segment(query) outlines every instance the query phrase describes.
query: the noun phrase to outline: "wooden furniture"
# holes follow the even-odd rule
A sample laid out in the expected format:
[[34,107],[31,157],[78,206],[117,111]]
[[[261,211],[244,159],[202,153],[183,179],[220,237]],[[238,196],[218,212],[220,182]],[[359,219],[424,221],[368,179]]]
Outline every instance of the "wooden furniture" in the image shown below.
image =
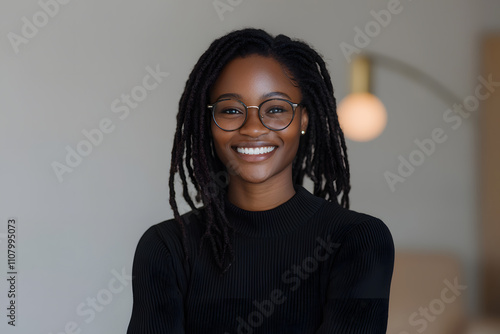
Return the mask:
[[397,251],[396,255],[394,272],[391,289],[389,318],[387,334],[415,334],[419,333],[432,334],[500,334],[500,319],[495,317],[471,316],[466,312],[467,299],[471,292],[468,287],[463,274],[461,265],[456,256],[447,253],[415,252],[407,252]]
[[486,80],[491,76],[498,86],[489,87],[490,96],[482,102],[479,118],[479,136],[480,156],[479,177],[480,197],[479,206],[481,219],[480,232],[481,278],[481,290],[482,312],[488,316],[500,318],[500,84],[500,35],[490,35],[483,40],[482,75]]

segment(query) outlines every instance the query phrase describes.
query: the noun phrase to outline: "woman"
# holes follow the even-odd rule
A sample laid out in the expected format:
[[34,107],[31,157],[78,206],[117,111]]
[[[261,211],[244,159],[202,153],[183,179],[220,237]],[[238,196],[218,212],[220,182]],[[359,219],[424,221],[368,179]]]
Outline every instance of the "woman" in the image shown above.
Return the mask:
[[[332,84],[324,60],[306,44],[281,35],[274,38],[262,30],[243,29],[215,40],[201,57],[191,73],[180,102],[170,172],[170,202],[175,218],[153,226],[139,240],[133,264],[133,283],[134,303],[128,334],[163,333],[386,333],[389,291],[393,267],[394,249],[390,233],[383,222],[373,217],[348,210],[349,171],[344,138],[338,122]],[[178,210],[174,183],[178,172],[183,188],[183,196],[193,210],[181,216]],[[314,196],[301,186],[306,174],[314,183]],[[196,208],[188,187],[188,181],[194,185],[197,200],[203,203],[202,208]]]

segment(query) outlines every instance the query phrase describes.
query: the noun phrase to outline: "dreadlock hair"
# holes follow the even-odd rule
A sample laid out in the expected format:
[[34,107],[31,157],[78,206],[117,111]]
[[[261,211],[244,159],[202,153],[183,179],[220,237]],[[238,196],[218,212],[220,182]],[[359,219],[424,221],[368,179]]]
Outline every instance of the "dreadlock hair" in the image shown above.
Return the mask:
[[[176,130],[173,144],[169,182],[170,196],[169,200],[175,219],[180,225],[182,230],[186,260],[189,256],[185,223],[179,213],[174,185],[175,175],[179,174],[181,180],[183,197],[194,212],[203,212],[205,231],[199,246],[202,251],[203,242],[207,241],[212,250],[215,263],[224,273],[234,261],[234,253],[232,245],[233,228],[225,214],[224,188],[219,183],[214,183],[214,177],[227,169],[218,158],[214,150],[210,133],[211,115],[207,108],[209,102],[209,92],[226,64],[236,58],[254,54],[274,58],[288,71],[301,90],[303,99],[300,103],[307,109],[309,119],[308,128],[305,135],[301,136],[298,151],[293,163],[293,183],[301,185],[306,175],[314,182],[314,195],[336,202],[344,207],[349,208],[350,175],[344,136],[339,124],[336,109],[336,104],[331,79],[323,59],[317,52],[304,42],[281,35],[274,37],[262,30],[249,28],[232,32],[214,41],[196,63],[186,83],[179,105]],[[195,201],[203,203],[203,211],[198,211],[188,190],[188,177],[196,191]]]

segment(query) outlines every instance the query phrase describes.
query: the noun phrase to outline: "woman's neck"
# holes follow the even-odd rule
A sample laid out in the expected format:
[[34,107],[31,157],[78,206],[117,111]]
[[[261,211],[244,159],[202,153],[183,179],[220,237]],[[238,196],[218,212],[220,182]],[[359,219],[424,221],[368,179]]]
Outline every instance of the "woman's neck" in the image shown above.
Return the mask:
[[228,188],[228,199],[231,203],[240,208],[249,211],[263,211],[272,209],[286,202],[295,195],[295,190],[290,176],[289,178],[280,178],[270,179],[262,183],[250,183],[238,178],[231,179]]

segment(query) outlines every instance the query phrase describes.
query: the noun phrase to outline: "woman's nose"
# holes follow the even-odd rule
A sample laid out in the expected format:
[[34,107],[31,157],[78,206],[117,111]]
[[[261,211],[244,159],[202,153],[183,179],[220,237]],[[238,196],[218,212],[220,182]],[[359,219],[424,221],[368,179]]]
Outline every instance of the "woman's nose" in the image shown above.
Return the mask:
[[253,137],[257,137],[261,135],[270,131],[269,129],[264,126],[260,119],[260,115],[258,107],[254,106],[247,106],[247,118],[244,125],[240,129],[240,133],[246,135]]

